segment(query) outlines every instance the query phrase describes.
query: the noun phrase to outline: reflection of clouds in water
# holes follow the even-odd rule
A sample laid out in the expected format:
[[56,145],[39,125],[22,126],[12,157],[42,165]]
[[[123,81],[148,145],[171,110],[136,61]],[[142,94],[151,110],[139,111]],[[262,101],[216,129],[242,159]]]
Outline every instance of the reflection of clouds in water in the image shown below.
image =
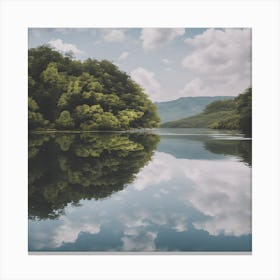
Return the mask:
[[137,210],[139,211],[133,211],[129,213],[121,213],[120,220],[124,225],[125,227],[125,229],[131,229],[144,226],[148,225],[146,220],[148,215],[146,211]]
[[155,156],[154,156],[152,161],[146,166],[143,168],[141,172],[137,175],[137,179],[135,180],[133,184],[134,188],[140,191],[151,185],[155,185],[172,179],[173,171],[168,165],[166,167],[166,162],[170,156],[170,155],[163,153],[156,152]]
[[[197,165],[194,164],[190,170],[188,170],[186,175],[193,180],[196,184],[194,189],[186,199],[192,203],[194,207],[209,217],[206,221],[194,222],[194,226],[198,229],[203,229],[207,231],[212,235],[217,235],[221,234],[238,236],[252,233],[251,232],[251,182],[250,169],[244,165],[237,162],[230,162],[224,163],[218,162],[214,162],[210,165],[206,162],[201,162]],[[192,172],[196,168],[200,174],[197,172]]]
[[155,244],[155,240],[157,236],[157,232],[147,231],[137,231],[125,236],[121,238],[121,239],[123,243],[123,250],[126,251],[154,251],[156,248]]
[[123,233],[124,235],[121,239],[123,243],[123,251],[152,251],[156,249],[155,241],[157,237],[158,233],[154,230],[149,229],[155,225],[158,227],[162,227],[166,226],[170,227],[177,232],[182,232],[187,230],[187,217],[184,213],[173,211],[174,212],[164,211],[156,209],[156,205],[154,208],[143,210],[136,210],[129,213],[123,213],[119,220],[123,226]]
[[[82,201],[80,207],[66,207],[65,215],[54,221],[30,221],[30,240],[34,249],[51,248],[58,248],[64,244],[78,242],[79,233],[86,232],[95,235],[102,234],[101,229],[105,225],[110,228],[117,224],[121,230],[117,232],[110,231],[111,237],[116,233],[118,240],[122,240],[122,251],[156,251],[156,239],[160,237],[161,229],[172,230],[178,233],[186,231],[193,225],[197,229],[205,230],[211,235],[217,235],[222,234],[234,236],[239,236],[251,233],[251,169],[241,163],[233,161],[215,161],[178,159],[166,153],[156,152],[152,162],[141,170],[136,179],[126,190],[116,193],[110,199],[98,201]],[[197,212],[202,214],[192,215]]]
[[78,237],[79,233],[84,232],[90,233],[92,234],[96,234],[100,232],[100,224],[97,223],[93,221],[89,222],[89,220],[88,219],[78,220],[78,221],[74,219],[74,220],[64,216],[61,220],[61,224],[57,227],[54,233],[53,241],[53,245],[54,247],[58,247],[62,245],[64,243],[71,242],[75,242]]
[[[208,231],[212,235],[217,235],[221,234],[238,236],[251,233],[251,170],[242,163],[234,161],[211,161],[211,165],[207,160],[199,160],[177,159],[168,154],[156,152],[153,162],[152,162],[142,170],[133,184],[135,189],[142,190],[150,186],[158,186],[175,177],[185,178],[187,180],[191,180],[192,183],[181,187],[181,192],[178,200],[183,199],[187,204],[191,204],[199,211],[209,217],[202,221],[193,221],[194,227]],[[159,193],[163,194],[169,189],[161,188]],[[184,229],[187,227],[182,225],[177,227],[177,229]]]
[[45,247],[49,247],[50,244],[53,244],[52,237],[54,224],[51,228],[46,222],[39,221],[41,222],[37,222],[35,229],[33,229],[34,225],[35,224],[30,223],[29,226],[29,246],[31,246],[33,250],[39,250],[44,248]]
[[121,239],[123,243],[122,249],[125,251],[151,251],[155,250],[155,240],[157,236],[157,233],[147,230],[147,226],[151,225],[149,219],[148,221],[149,216],[149,212],[145,210],[136,210],[129,213],[123,213],[120,217],[120,221],[123,225],[123,232],[124,236]]
[[64,243],[72,243],[76,241],[78,237],[81,232],[85,232],[93,234],[97,234],[100,232],[101,220],[104,222],[104,212],[100,212],[98,216],[94,215],[96,214],[91,208],[88,203],[86,209],[82,206],[75,208],[75,212],[69,205],[65,210],[66,215],[61,217],[57,220],[53,221],[45,220],[37,221],[35,225],[31,220],[29,227],[31,228],[36,227],[36,230],[31,230],[30,237],[30,241],[35,244],[34,249],[39,250],[45,248],[56,248],[60,247]]
[[177,215],[175,215],[172,220],[172,230],[173,228],[176,232],[180,232],[187,231],[187,218],[186,214],[182,213]]

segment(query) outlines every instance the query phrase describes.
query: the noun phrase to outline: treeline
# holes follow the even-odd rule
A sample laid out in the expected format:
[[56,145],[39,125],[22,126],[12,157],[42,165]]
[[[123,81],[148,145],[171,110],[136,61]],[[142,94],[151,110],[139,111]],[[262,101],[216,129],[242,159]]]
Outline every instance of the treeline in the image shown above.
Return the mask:
[[226,129],[235,130],[239,130],[247,135],[251,135],[252,131],[252,89],[248,88],[243,93],[239,95],[235,98],[231,100],[223,100],[215,101],[206,106],[202,113],[194,116],[162,124],[161,126],[164,127],[200,128]]
[[151,102],[141,87],[132,80],[129,75],[121,71],[112,63],[106,60],[99,61],[94,59],[88,59],[82,62],[74,59],[70,54],[63,55],[47,46],[39,46],[41,47],[28,49],[28,117],[29,129],[93,130],[123,130],[133,128],[154,127],[158,126],[159,120],[155,105]]

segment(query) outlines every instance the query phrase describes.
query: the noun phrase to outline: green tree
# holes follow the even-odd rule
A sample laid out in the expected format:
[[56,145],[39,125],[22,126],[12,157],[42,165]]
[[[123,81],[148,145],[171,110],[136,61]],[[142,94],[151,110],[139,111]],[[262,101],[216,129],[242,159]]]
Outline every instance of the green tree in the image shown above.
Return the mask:
[[29,129],[42,128],[47,126],[49,122],[46,120],[44,120],[43,116],[38,112],[39,108],[38,104],[36,102],[32,97],[28,97],[28,121]]
[[130,127],[131,123],[138,119],[142,117],[144,113],[142,112],[137,112],[133,110],[125,109],[126,110],[119,111],[118,116],[120,123],[122,128],[127,129]]
[[64,129],[69,129],[73,128],[75,124],[73,118],[71,116],[69,111],[66,110],[61,112],[59,117],[56,121],[57,128],[58,127]]
[[237,105],[237,111],[239,115],[239,118],[240,128],[245,134],[250,135],[252,134],[252,88],[247,88],[244,93],[239,95],[236,99]]

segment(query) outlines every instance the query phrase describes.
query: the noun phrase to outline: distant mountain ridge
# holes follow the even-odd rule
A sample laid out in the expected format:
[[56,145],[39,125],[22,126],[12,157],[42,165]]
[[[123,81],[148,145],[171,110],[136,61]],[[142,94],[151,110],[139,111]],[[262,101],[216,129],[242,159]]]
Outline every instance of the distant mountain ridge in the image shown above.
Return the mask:
[[161,119],[161,123],[163,123],[180,119],[195,115],[201,113],[207,105],[214,101],[221,100],[227,100],[235,98],[234,96],[202,96],[198,97],[182,97],[178,99],[170,101],[160,102],[154,102],[157,107],[158,113]]
[[160,125],[161,127],[168,128],[202,128],[221,129],[238,130],[245,134],[246,136],[251,137],[252,133],[252,88],[249,87],[236,97],[232,99],[228,100],[217,100],[208,104],[202,112],[196,115],[179,119],[174,121],[166,122]]

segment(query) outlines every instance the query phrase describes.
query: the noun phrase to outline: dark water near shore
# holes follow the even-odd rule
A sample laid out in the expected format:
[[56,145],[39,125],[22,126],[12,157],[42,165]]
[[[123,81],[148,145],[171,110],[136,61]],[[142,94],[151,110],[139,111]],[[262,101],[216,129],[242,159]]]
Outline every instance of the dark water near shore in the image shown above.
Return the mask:
[[247,252],[251,250],[251,140],[233,132],[202,129],[160,129],[138,133],[35,133],[29,135],[29,188],[28,193],[29,203],[28,207],[29,229],[29,251],[61,251],[124,252],[222,252]]

